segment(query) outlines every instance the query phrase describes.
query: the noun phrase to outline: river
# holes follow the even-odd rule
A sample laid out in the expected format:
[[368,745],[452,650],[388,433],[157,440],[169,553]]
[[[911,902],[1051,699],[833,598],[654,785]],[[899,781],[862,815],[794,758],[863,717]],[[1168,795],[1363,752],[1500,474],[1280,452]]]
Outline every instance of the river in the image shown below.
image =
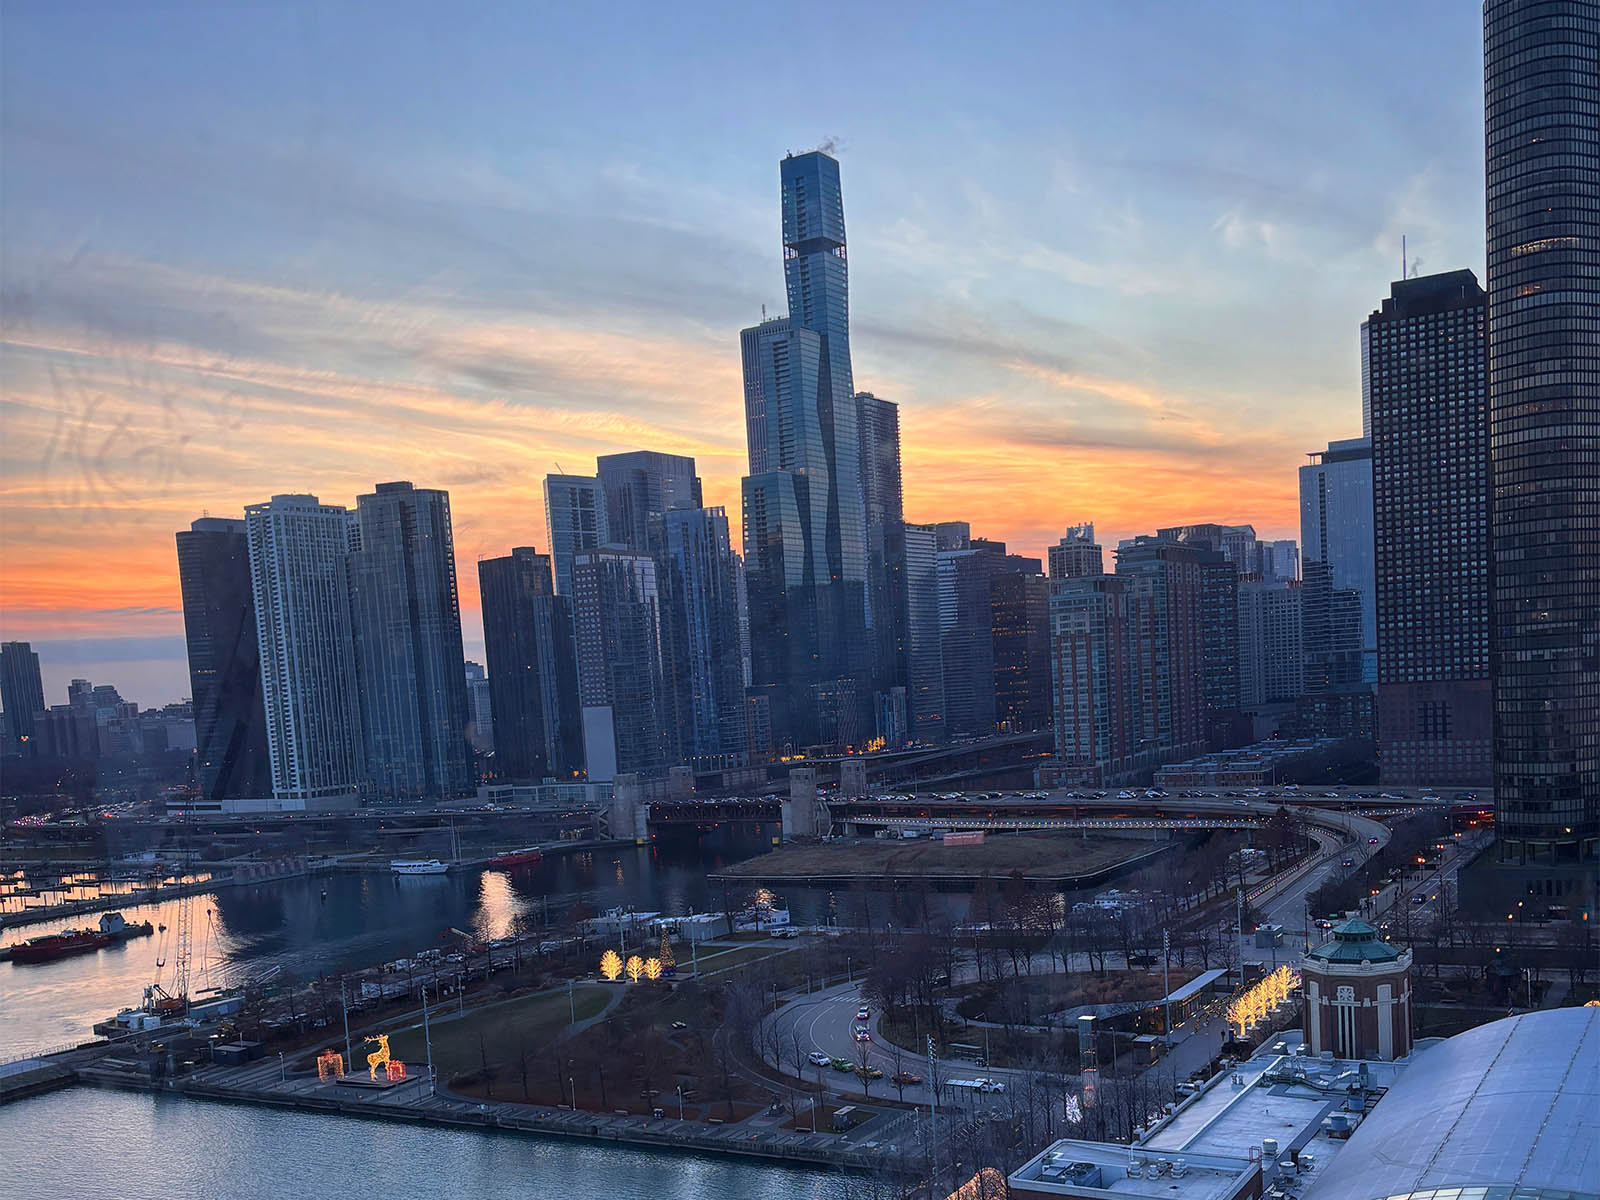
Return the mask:
[[[596,910],[622,905],[670,914],[723,909],[723,891],[705,875],[771,846],[768,836],[726,831],[699,840],[689,837],[590,853],[553,855],[533,868],[507,872],[485,870],[400,879],[384,873],[346,873],[227,888],[195,898],[191,991],[233,983],[240,975],[278,967],[284,976],[304,978],[368,966],[438,944],[446,929],[456,927],[489,938],[538,928],[549,909],[559,911],[579,897]],[[0,962],[0,1060],[92,1037],[92,1024],[139,1002],[144,987],[156,979],[158,959],[169,959],[179,901],[124,910],[129,920],[146,919],[170,931],[53,963],[30,965]],[[831,915],[835,898],[825,889],[784,888],[783,893],[797,923],[821,924]],[[42,925],[5,933],[6,941],[53,931],[56,926]],[[731,887],[728,900],[738,908],[751,892]],[[92,915],[62,923],[93,924]],[[885,899],[876,895],[872,907],[881,913]]]
[[92,1088],[74,1088],[0,1106],[0,1196],[28,1200],[62,1197],[85,1200],[276,1200],[289,1195],[370,1196],[431,1200],[469,1196],[482,1200],[514,1200],[557,1195],[569,1200],[849,1200],[861,1185],[847,1176],[749,1161],[463,1129],[441,1129]]

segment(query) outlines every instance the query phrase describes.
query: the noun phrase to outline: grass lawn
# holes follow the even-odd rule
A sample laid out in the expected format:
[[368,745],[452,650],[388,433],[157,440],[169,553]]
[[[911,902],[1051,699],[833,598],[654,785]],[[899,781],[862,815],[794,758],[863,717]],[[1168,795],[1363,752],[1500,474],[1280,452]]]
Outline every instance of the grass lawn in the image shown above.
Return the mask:
[[[741,947],[709,955],[703,952],[698,955],[698,966],[702,975],[738,965],[756,961],[787,952],[793,943],[773,944],[773,940],[769,938],[766,944]],[[680,969],[691,965],[688,961],[679,963]]]
[[[511,1056],[520,1040],[541,1046],[568,1024],[570,1004],[565,990],[504,1001],[454,1018],[430,1020],[433,1061],[440,1081],[480,1068],[483,1060],[478,1036],[482,1032],[491,1062]],[[423,1030],[420,1026],[390,1036],[391,1054],[415,1068],[427,1060]],[[606,1005],[611,987],[591,985],[574,988],[572,1006],[579,1021],[598,1014]],[[365,1065],[364,1055],[373,1048],[353,1046],[358,1068]]]

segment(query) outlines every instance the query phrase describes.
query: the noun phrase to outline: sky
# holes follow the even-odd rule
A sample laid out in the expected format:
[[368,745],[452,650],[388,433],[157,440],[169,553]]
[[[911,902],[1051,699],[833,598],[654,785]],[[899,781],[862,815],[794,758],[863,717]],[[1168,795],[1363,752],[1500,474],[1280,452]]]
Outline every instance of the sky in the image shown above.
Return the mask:
[[1262,536],[1298,536],[1297,474],[1307,452],[1360,432],[1358,326],[1400,275],[1403,235],[1416,272],[1483,267],[1481,16],[1475,2],[1341,3],[727,4],[101,3],[7,0],[0,18],[0,637],[35,643],[51,704],[81,675],[151,706],[188,694],[173,531],[290,490],[346,505],[384,479],[450,490],[468,657],[482,658],[475,561],[546,540],[540,481],[547,472],[592,473],[595,455],[645,447],[696,456],[708,502],[737,513],[745,457],[738,331],[783,306],[778,160],[829,143],[843,165],[856,386],[900,403],[907,519],[972,521],[974,531],[1039,556],[1067,525],[1093,520],[1103,544],[1171,523],[1252,522]]

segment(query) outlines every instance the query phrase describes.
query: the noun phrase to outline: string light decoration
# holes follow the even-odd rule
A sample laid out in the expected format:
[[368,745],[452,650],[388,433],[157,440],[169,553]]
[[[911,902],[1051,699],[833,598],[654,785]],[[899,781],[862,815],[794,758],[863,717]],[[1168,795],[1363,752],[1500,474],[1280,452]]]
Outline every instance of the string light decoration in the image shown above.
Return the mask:
[[657,957],[651,957],[645,960],[643,968],[645,976],[652,981],[660,980],[663,970],[663,965]]
[[391,1083],[402,1082],[407,1078],[407,1071],[405,1062],[390,1059],[385,1065],[385,1072],[387,1080]]
[[676,960],[671,947],[667,931],[663,929],[661,935],[658,957],[664,974],[671,975],[675,973]]
[[644,973],[645,967],[643,959],[637,955],[633,955],[628,958],[625,970],[631,982],[637,983]]
[[615,950],[609,949],[601,957],[599,967],[601,975],[609,981],[615,981],[620,977],[623,971],[623,961]]
[[369,1077],[374,1083],[377,1079],[377,1073],[380,1067],[386,1067],[392,1061],[390,1051],[388,1034],[382,1034],[375,1036],[369,1036],[365,1039],[365,1043],[376,1043],[379,1049],[366,1057],[369,1067]]
[[317,1070],[319,1081],[336,1081],[344,1075],[344,1062],[342,1054],[329,1050],[317,1056]]
[[1251,1028],[1271,1014],[1301,982],[1299,973],[1283,965],[1228,1003],[1226,1016],[1238,1037],[1244,1037]]

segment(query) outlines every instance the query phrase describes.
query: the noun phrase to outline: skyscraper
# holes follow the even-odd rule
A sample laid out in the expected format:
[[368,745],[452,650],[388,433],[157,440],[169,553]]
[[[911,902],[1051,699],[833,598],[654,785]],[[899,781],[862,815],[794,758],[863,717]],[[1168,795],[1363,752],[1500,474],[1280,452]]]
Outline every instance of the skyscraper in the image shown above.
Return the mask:
[[908,710],[912,734],[917,740],[936,743],[944,739],[944,693],[939,602],[939,578],[936,528],[932,525],[907,523],[903,527],[906,551],[907,645]]
[[1489,680],[1488,461],[1485,395],[1484,294],[1470,269],[1393,282],[1390,295],[1366,322],[1373,485],[1378,671],[1377,708],[1380,777],[1392,785],[1491,783],[1492,706]]
[[[855,395],[866,527],[868,572],[867,610],[870,618],[873,653],[873,684],[879,716],[877,732],[893,744],[908,735],[907,598],[899,416],[897,404],[865,392]],[[893,729],[894,719],[885,720],[885,714],[899,714],[901,727]]]
[[255,606],[245,520],[206,517],[192,521],[190,529],[175,534],[202,797],[209,801],[269,797],[272,793],[271,763],[267,739]]
[[351,535],[349,513],[342,506],[324,505],[313,495],[285,494],[245,508],[245,517],[262,673],[262,689],[274,795],[281,800],[304,802],[352,796],[364,782],[366,768],[352,638],[346,557]]
[[1143,741],[1137,709],[1140,694],[1141,664],[1147,657],[1140,648],[1139,602],[1131,593],[1128,580],[1122,576],[1084,575],[1068,577],[1053,587],[1049,602],[1055,751],[1063,782],[1099,785],[1126,777],[1143,766],[1159,764],[1159,755],[1146,763],[1143,756],[1153,748]]
[[1493,678],[1496,826],[1502,858],[1540,868],[1600,860],[1600,469],[1600,277],[1595,268],[1600,241],[1600,119],[1600,3],[1595,0],[1487,0],[1484,6],[1489,379],[1488,409],[1492,488]]
[[708,766],[742,765],[748,756],[743,667],[739,632],[738,565],[730,544],[727,516],[722,507],[669,510],[656,518],[658,553],[665,704],[670,712],[673,761],[696,760]]
[[998,726],[1016,732],[1049,728],[1051,709],[1051,675],[1049,610],[1050,580],[1036,571],[1011,570],[995,573],[990,580],[991,633],[994,670],[995,719]]
[[781,168],[784,255],[790,315],[742,331],[741,344],[750,472],[742,491],[752,651],[752,684],[769,696],[775,739],[782,744],[861,744],[872,731],[867,717],[874,657],[867,638],[867,547],[858,422],[849,351],[847,273],[838,163],[824,153],[786,157]]
[[507,556],[481,560],[478,565],[491,707],[494,721],[493,775],[509,782],[537,783],[546,778],[566,779],[582,770],[584,763],[570,597],[554,593],[550,558],[531,547],[517,547]]
[[547,530],[556,593],[571,597],[572,592],[572,559],[575,554],[609,542],[605,494],[597,477],[551,474],[544,478],[544,490]]
[[[1359,615],[1355,646],[1358,665],[1355,684],[1375,684],[1377,677],[1376,593],[1374,560],[1372,451],[1369,437],[1329,442],[1326,451],[1309,453],[1308,463],[1299,468],[1302,561],[1301,576],[1307,588],[1355,592]],[[1324,640],[1329,626],[1308,627],[1305,637],[1308,689],[1320,690],[1314,680],[1330,675],[1346,679],[1344,669],[1329,670],[1335,659],[1342,663],[1350,648],[1342,641],[1336,646]],[[1368,374],[1368,326],[1362,323],[1364,395],[1371,395]],[[1316,602],[1306,596],[1308,619]]]
[[1203,665],[1205,657],[1204,600],[1201,555],[1210,551],[1159,537],[1137,537],[1117,551],[1116,575],[1127,580],[1130,596],[1138,602],[1134,613],[1141,625],[1137,652],[1144,657],[1136,738],[1171,761],[1203,752],[1206,734]]
[[1095,540],[1093,523],[1084,523],[1068,529],[1057,545],[1048,547],[1049,578],[1063,579],[1103,574],[1103,549]]
[[1260,542],[1261,569],[1260,577],[1267,582],[1285,583],[1298,582],[1301,576],[1299,544],[1291,538]]
[[649,451],[634,452],[600,456],[597,461],[597,476],[605,505],[605,536],[602,543],[644,551],[653,550],[650,541],[651,523],[669,510],[701,508],[702,488],[693,457]]
[[12,746],[20,753],[29,753],[28,744],[34,733],[35,715],[45,710],[44,695],[38,656],[27,642],[7,642],[0,646],[0,702],[3,706],[7,729]]
[[574,600],[579,696],[582,707],[584,751],[590,780],[611,780],[619,773],[659,774],[672,764],[675,750],[670,707],[665,690],[661,643],[661,608],[656,560],[644,552],[605,547],[577,553],[573,562]]
[[398,802],[459,796],[472,787],[471,754],[466,738],[467,700],[449,495],[438,489],[417,489],[409,482],[389,482],[358,498],[359,547],[348,557],[353,638],[371,795],[378,800]]

